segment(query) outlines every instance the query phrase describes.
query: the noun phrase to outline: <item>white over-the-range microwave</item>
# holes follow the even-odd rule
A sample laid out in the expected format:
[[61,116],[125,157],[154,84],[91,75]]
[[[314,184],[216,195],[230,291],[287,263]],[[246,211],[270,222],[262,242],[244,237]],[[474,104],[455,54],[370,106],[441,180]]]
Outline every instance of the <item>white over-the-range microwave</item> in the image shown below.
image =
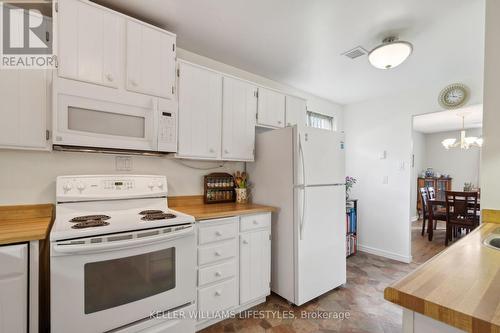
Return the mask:
[[87,148],[152,152],[177,152],[177,102],[173,99],[168,99],[125,91],[82,82],[55,77],[53,83],[53,111],[53,147],[73,149]]

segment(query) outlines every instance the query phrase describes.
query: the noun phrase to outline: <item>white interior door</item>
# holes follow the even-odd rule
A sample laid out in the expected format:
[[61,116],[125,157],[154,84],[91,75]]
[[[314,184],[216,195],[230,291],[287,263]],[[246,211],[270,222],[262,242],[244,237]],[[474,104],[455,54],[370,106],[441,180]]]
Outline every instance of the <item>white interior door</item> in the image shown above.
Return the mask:
[[323,184],[341,184],[345,183],[345,155],[343,147],[343,134],[327,130],[306,127],[304,130],[298,132],[299,148],[299,154],[297,172],[298,172],[296,184],[314,185]]
[[[300,305],[324,293],[337,287],[346,282],[345,234],[345,186],[319,186],[317,187],[306,187],[302,189],[297,188],[298,210],[296,248],[297,253],[296,264],[296,304]],[[301,204],[304,199],[304,205]]]

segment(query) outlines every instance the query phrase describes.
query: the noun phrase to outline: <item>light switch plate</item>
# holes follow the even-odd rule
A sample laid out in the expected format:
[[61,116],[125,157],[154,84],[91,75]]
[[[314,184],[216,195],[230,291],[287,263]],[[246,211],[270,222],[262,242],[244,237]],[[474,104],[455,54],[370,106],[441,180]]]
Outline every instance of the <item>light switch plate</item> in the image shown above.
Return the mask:
[[115,159],[115,167],[116,171],[131,171],[132,169],[132,157],[128,156],[116,156]]

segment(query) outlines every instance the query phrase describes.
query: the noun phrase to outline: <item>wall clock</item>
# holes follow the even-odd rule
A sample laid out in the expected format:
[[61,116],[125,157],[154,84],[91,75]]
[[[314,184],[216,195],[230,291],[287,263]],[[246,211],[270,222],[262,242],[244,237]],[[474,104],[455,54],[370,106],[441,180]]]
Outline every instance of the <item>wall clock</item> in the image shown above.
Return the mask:
[[439,96],[439,103],[443,108],[448,109],[454,109],[458,108],[462,106],[467,102],[469,95],[469,90],[467,86],[463,84],[458,83],[454,83],[449,85],[442,90]]

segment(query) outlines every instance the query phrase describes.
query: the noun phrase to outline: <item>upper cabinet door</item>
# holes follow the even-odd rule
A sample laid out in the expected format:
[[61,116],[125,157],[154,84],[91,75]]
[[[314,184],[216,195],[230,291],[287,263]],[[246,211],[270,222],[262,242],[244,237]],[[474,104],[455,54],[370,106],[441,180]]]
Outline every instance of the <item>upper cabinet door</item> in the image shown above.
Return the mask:
[[175,44],[176,40],[175,36],[170,34],[132,20],[128,20],[126,25],[127,35],[126,41],[127,45],[127,72],[126,89],[132,91],[172,99],[174,95],[175,71]]
[[296,125],[300,128],[306,125],[306,101],[300,98],[290,96],[286,96],[286,126],[292,126]]
[[76,0],[58,1],[58,59],[59,63],[58,76],[113,87],[118,87],[119,74],[118,67],[120,63],[122,34],[121,30],[123,19],[118,15],[97,5]]
[[255,132],[257,105],[257,87],[248,83],[234,78],[224,77],[223,82],[223,102],[222,125],[222,158],[230,160],[254,161]]
[[49,149],[50,145],[48,133],[49,126],[48,115],[49,96],[48,85],[48,77],[51,71],[37,70],[3,70],[0,76],[0,100],[2,101],[0,105],[0,147],[5,148],[38,149]]
[[198,159],[221,159],[221,126],[222,104],[222,75],[216,72],[200,67],[183,62],[179,62],[179,81],[178,85],[179,89],[179,122],[178,157]]
[[258,99],[258,125],[273,127],[285,127],[285,95],[275,91],[263,88],[259,88]]

